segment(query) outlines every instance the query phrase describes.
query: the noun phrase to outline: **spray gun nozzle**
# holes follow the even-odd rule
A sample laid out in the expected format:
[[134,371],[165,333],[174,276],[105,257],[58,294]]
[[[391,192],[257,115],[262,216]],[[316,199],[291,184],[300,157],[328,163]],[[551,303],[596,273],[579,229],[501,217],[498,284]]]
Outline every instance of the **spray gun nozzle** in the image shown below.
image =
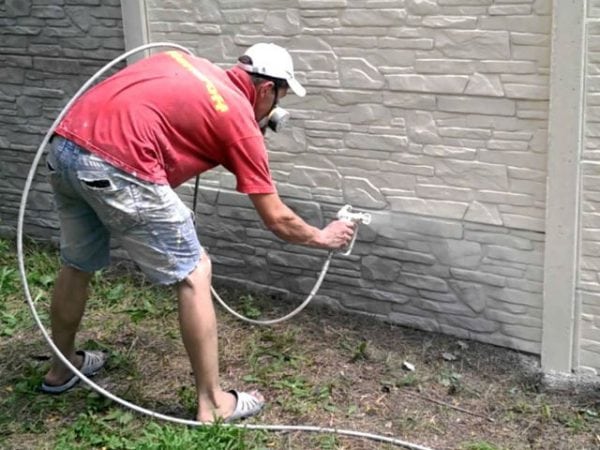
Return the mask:
[[363,223],[367,225],[371,223],[371,214],[363,212],[354,212],[352,206],[348,204],[343,207],[338,211],[337,215],[338,219],[343,220],[349,221],[355,223]]

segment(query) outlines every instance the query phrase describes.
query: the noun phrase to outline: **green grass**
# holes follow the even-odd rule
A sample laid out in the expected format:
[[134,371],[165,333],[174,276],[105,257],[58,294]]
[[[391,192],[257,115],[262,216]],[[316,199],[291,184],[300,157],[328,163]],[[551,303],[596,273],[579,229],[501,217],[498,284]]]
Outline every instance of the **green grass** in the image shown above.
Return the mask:
[[[153,421],[115,407],[112,401],[91,390],[76,389],[62,396],[40,396],[39,387],[47,367],[43,360],[49,358],[44,355],[38,360],[20,361],[20,367],[0,384],[0,448],[9,448],[8,437],[31,436],[34,441],[38,441],[36,448],[49,448],[62,450],[81,449],[133,449],[137,450],[220,449],[236,450],[264,448],[264,432],[231,427],[219,423],[206,427],[193,428]],[[172,292],[169,288],[157,288],[139,280],[97,273],[91,283],[91,294],[88,304],[88,314],[107,312],[127,318],[135,325],[147,320],[158,324],[177,309]],[[14,249],[8,241],[0,239],[0,338],[17,338],[18,333],[35,331],[30,312],[23,302],[23,293]],[[60,264],[55,249],[28,242],[25,257],[27,277],[31,294],[42,320],[46,324],[51,289]],[[125,379],[137,381],[142,378],[132,360],[132,353],[113,344],[88,339],[81,345],[88,349],[99,349],[110,352],[110,357],[106,369],[115,371]],[[185,387],[180,394],[190,413],[195,411],[194,387]],[[28,345],[27,351],[40,355],[48,353],[43,342],[37,339],[34,345]],[[122,328],[123,321],[105,322],[106,330]],[[132,394],[131,387],[122,392],[118,387],[116,394]],[[73,416],[73,411],[85,411]]]
[[299,330],[293,327],[283,333],[277,333],[271,328],[263,328],[257,331],[255,339],[248,342],[248,349],[249,361],[252,368],[252,374],[245,377],[244,380],[278,392],[279,398],[284,399],[281,403],[284,410],[293,414],[305,414],[317,408],[332,410],[333,408],[329,401],[331,386],[326,385],[322,386],[316,385],[306,378],[299,369],[311,365],[310,358],[302,352],[302,347],[297,337]]
[[[533,382],[515,377],[514,358],[499,349],[471,342],[455,362],[439,358],[442,351],[456,351],[456,339],[362,320],[307,309],[297,319],[268,328],[244,324],[217,309],[219,318],[220,362],[223,388],[259,389],[269,400],[261,415],[246,423],[305,424],[358,430],[386,435],[425,445],[431,442],[462,450],[501,450],[525,448],[523,442],[533,442],[532,448],[559,448],[567,440],[573,449],[600,446],[600,405],[595,398],[571,398],[542,393]],[[186,427],[141,416],[121,407],[82,384],[62,396],[41,395],[38,389],[49,364],[50,351],[33,321],[24,299],[14,248],[8,240],[0,240],[0,449],[30,449],[212,449],[314,449],[333,450],[398,448],[385,444],[330,434],[272,433],[217,424],[204,427]],[[176,297],[172,289],[152,286],[130,268],[117,266],[93,276],[88,306],[78,338],[78,348],[105,350],[110,355],[106,368],[94,380],[116,395],[141,406],[171,416],[193,419],[196,412],[196,394],[189,363],[179,335]],[[56,249],[27,241],[25,262],[31,293],[44,324],[48,324],[48,307],[59,260]],[[248,316],[277,315],[291,307],[283,300],[222,288],[221,296],[237,310]],[[414,363],[415,371],[403,369],[403,361]],[[478,418],[463,411],[479,413]]]
[[218,423],[206,427],[192,428],[175,425],[150,422],[141,426],[137,424],[133,415],[121,409],[111,409],[101,415],[90,412],[84,414],[80,414],[72,424],[57,435],[55,449],[60,450],[84,450],[92,448],[120,449],[125,450],[186,450],[191,449],[206,450],[221,449],[233,450],[256,449],[263,448],[264,438],[263,433],[253,433],[250,440],[248,432],[240,428],[228,427]]
[[[23,292],[14,249],[8,241],[0,239],[0,336],[13,339],[14,348],[5,347],[16,367],[6,366],[7,375],[0,384],[0,448],[19,448],[21,438],[28,442],[37,442],[36,448],[67,450],[76,449],[155,449],[166,450],[189,449],[231,450],[272,448],[284,439],[274,438],[263,431],[232,427],[219,423],[210,426],[193,428],[153,420],[127,411],[93,390],[80,387],[60,396],[40,395],[39,388],[49,363],[49,352],[37,329],[23,300]],[[135,355],[144,334],[151,334],[151,339],[166,338],[163,344],[181,345],[176,323],[176,300],[172,289],[152,286],[140,276],[114,269],[108,272],[99,272],[92,278],[86,316],[101,317],[101,327],[86,331],[89,336],[78,345],[83,348],[104,350],[110,354],[106,369],[114,378],[126,381],[110,389],[113,393],[149,408],[165,408],[164,402],[149,399],[143,382],[147,374],[141,372]],[[266,327],[253,329],[244,345],[250,371],[242,380],[279,394],[278,402],[282,411],[302,415],[318,410],[335,411],[336,407],[330,401],[331,383],[315,384],[302,374],[302,368],[311,365],[310,358],[302,351],[298,341],[298,327],[280,333]],[[26,245],[25,263],[30,292],[43,323],[48,326],[48,312],[52,286],[60,264],[55,248],[30,242]],[[196,408],[195,389],[192,383],[176,389],[176,397],[183,410],[173,415],[193,418]],[[315,435],[306,438],[313,449],[339,449],[338,438],[328,435]],[[255,296],[246,294],[239,297],[239,308],[246,316],[259,317],[261,312]],[[27,353],[40,356],[31,361],[19,358],[24,334],[35,336],[33,343],[28,344]],[[125,346],[119,335],[132,329]],[[356,412],[355,407],[346,409],[349,416]]]

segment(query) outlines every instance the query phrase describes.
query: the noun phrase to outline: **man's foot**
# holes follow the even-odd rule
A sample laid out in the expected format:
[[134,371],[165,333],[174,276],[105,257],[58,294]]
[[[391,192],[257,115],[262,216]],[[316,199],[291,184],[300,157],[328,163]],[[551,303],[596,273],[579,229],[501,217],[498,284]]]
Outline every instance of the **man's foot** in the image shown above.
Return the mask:
[[[43,383],[49,386],[58,386],[63,384],[69,380],[73,375],[71,371],[61,363],[54,363],[50,369],[44,377]],[[70,362],[79,370],[80,370],[83,364],[83,355],[77,352],[76,351],[73,358]]]
[[[46,376],[40,388],[42,392],[53,394],[60,394],[70,389],[78,383],[80,379],[79,376],[73,374],[71,371],[64,367],[56,369],[53,367]],[[105,353],[98,351],[78,351],[71,362],[84,376],[94,376],[105,364],[108,357]]]
[[255,415],[261,410],[265,403],[264,397],[257,391],[252,391],[249,393],[232,390],[227,392],[223,391],[221,397],[219,404],[219,408],[208,411],[202,411],[197,414],[197,421],[205,423],[211,423],[215,421],[215,418],[220,418],[225,422],[243,419]]

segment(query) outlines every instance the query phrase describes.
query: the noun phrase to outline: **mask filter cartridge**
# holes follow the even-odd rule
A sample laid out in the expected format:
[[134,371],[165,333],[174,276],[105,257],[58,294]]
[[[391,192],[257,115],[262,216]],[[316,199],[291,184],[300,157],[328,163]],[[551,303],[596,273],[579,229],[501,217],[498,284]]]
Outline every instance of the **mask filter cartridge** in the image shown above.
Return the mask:
[[267,127],[276,132],[281,131],[287,124],[290,118],[290,113],[286,110],[276,105],[271,111],[268,116],[261,120],[259,126],[264,135],[266,131]]
[[280,107],[276,106],[272,110],[268,116],[268,125],[274,132],[278,132],[286,126],[290,118],[290,113],[286,110]]

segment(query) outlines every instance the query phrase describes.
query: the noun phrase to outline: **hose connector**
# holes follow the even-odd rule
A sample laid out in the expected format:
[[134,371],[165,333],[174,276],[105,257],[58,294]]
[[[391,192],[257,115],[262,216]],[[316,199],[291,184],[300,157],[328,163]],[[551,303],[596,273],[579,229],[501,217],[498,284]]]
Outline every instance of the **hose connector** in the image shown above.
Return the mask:
[[352,251],[358,232],[358,226],[362,223],[367,225],[371,223],[371,214],[365,212],[355,211],[351,205],[347,204],[338,211],[337,216],[338,219],[354,223],[355,225],[355,230],[352,239],[350,243],[342,254],[345,256],[349,255]]

